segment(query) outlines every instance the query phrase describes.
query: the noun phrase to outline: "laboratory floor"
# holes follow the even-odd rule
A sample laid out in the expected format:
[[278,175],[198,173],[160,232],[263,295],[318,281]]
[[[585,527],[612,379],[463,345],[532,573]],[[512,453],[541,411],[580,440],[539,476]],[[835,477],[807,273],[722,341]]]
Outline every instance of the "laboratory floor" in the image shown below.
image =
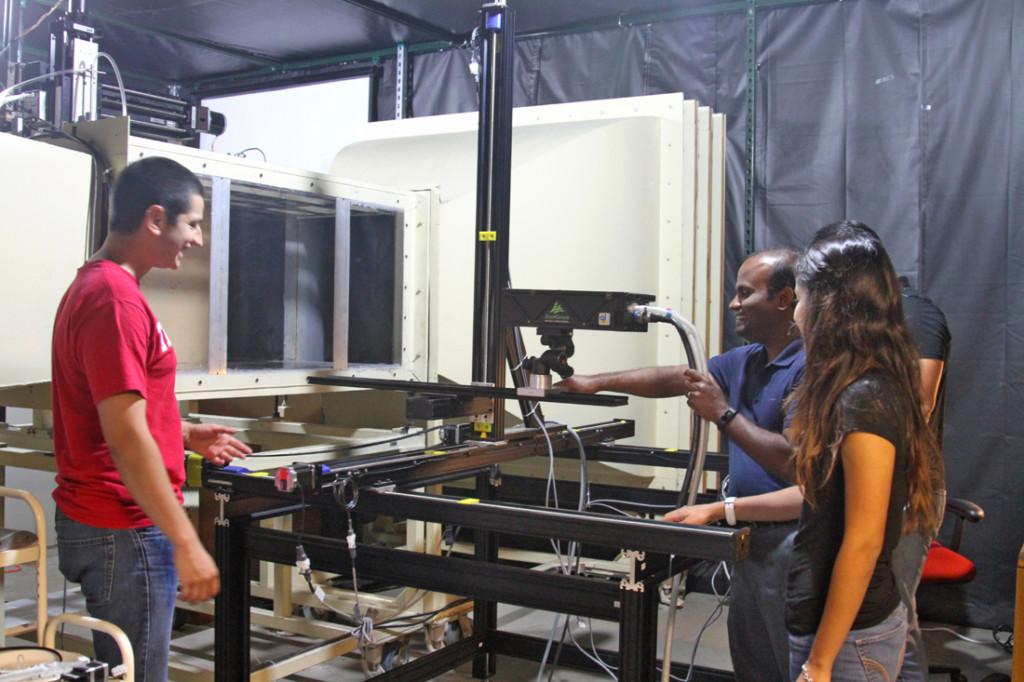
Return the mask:
[[[721,670],[731,670],[725,622],[728,605],[721,606],[715,595],[691,593],[676,616],[672,658],[677,663],[688,663],[693,655],[697,666]],[[992,673],[1010,674],[1011,655],[994,642],[991,631],[982,629],[924,623],[926,644],[932,663],[950,663],[961,666],[969,682],[979,682]],[[189,682],[213,679],[213,628],[188,624],[176,632],[172,644],[172,681]],[[496,673],[491,679],[506,682],[545,680],[568,682],[614,679],[611,673],[586,673],[563,668],[552,669],[549,664],[540,675],[538,662],[499,656]],[[5,620],[8,628],[34,619],[34,569],[27,567],[19,571],[5,574]],[[571,619],[565,647],[579,647],[589,653],[595,647],[616,650],[617,626],[612,623]],[[499,627],[503,630],[548,638],[555,622],[555,614],[503,605],[499,610]],[[305,638],[266,628],[252,628],[252,662],[266,661],[300,649],[310,643]],[[313,666],[283,679],[307,682],[322,680],[365,680],[362,663],[353,655]],[[69,585],[65,595],[63,579],[56,570],[56,551],[52,547],[49,553],[49,613],[58,613],[64,610],[84,612],[84,603],[76,585]],[[438,678],[447,682],[472,679],[471,666],[467,664]],[[425,650],[425,634],[421,628],[410,633],[409,646],[414,655]],[[659,625],[658,650],[661,658],[668,607],[663,605]],[[68,649],[88,645],[69,632]],[[563,632],[565,617],[558,620],[557,632]],[[694,654],[694,642],[703,628],[702,634]],[[949,679],[936,676],[932,680]]]

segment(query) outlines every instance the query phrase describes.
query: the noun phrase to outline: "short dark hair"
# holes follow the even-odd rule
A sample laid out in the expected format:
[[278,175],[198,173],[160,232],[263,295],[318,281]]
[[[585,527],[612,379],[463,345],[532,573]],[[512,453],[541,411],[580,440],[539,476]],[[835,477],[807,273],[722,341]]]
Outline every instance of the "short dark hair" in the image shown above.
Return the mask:
[[163,207],[170,222],[174,222],[179,215],[190,208],[193,196],[203,196],[203,187],[197,177],[180,163],[164,157],[147,157],[128,165],[118,178],[114,190],[110,231],[129,235],[137,230],[150,206],[157,205]]
[[761,251],[756,254],[768,261],[772,269],[767,282],[767,292],[769,296],[774,296],[785,288],[795,289],[796,278],[795,271],[795,266],[800,254],[795,250],[783,247],[779,247]]

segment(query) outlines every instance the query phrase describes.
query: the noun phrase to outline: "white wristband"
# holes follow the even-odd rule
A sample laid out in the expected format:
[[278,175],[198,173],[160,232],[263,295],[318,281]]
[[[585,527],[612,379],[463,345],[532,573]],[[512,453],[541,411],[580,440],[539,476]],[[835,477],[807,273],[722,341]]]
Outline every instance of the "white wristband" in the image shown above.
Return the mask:
[[724,509],[726,522],[731,526],[735,526],[737,522],[735,511],[735,503],[736,497],[727,497],[724,501]]

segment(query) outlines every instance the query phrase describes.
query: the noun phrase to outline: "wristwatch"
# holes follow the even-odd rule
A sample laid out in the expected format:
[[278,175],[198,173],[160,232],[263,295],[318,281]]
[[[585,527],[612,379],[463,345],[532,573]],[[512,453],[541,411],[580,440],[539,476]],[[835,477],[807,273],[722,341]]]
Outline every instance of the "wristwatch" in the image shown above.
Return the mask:
[[735,511],[735,503],[736,497],[727,497],[724,501],[725,518],[728,525],[735,526],[737,522]]
[[720,431],[724,429],[731,420],[735,418],[739,413],[735,410],[730,408],[726,410],[727,411],[721,415],[716,422],[716,426]]

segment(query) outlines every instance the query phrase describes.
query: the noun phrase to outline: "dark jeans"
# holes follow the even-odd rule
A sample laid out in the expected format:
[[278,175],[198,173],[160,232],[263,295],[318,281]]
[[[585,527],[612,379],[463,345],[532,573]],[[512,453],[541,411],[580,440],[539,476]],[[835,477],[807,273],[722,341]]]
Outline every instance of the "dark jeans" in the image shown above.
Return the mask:
[[[916,593],[931,543],[935,538],[935,532],[931,531],[926,535],[918,529],[902,536],[893,553],[892,568],[902,600],[907,609],[908,626],[906,651],[904,657],[902,667],[897,678],[901,682],[926,682],[928,678],[928,662],[922,634],[916,612]],[[935,493],[936,508],[940,519],[944,511],[946,494],[945,490],[940,490]]]
[[[164,682],[167,678],[171,626],[178,583],[171,545],[164,535],[154,527],[126,530],[97,528],[70,519],[57,509],[56,528],[60,571],[70,581],[80,584],[88,612],[91,616],[113,623],[123,630],[132,644],[135,662],[135,679],[140,682]],[[114,666],[121,662],[121,655],[113,639],[103,633],[95,633],[93,637],[96,659]]]
[[734,564],[730,592],[728,620],[729,646],[737,682],[793,682],[789,675],[789,635],[785,625],[785,596],[788,579],[788,568],[797,522],[752,524],[750,551],[747,558]]

